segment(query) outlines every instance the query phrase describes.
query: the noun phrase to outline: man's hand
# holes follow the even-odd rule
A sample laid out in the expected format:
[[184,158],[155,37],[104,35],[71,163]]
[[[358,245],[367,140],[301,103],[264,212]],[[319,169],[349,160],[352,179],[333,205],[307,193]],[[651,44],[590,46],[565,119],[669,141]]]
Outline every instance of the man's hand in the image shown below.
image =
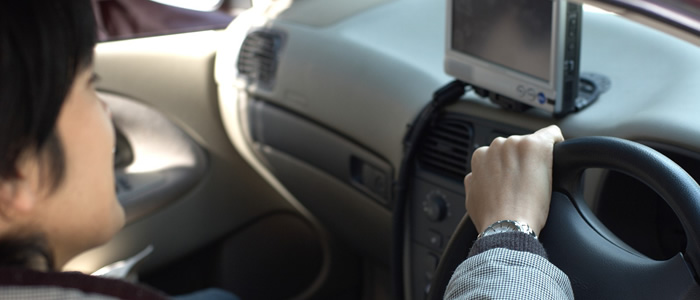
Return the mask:
[[529,135],[495,139],[490,146],[478,148],[473,154],[471,162],[472,172],[465,177],[466,207],[468,213],[475,225],[478,232],[482,232],[490,225],[497,221],[506,219],[518,221],[527,224],[538,234],[544,226],[548,215],[551,198],[553,148],[554,144],[564,140],[560,129],[556,126],[552,125]]

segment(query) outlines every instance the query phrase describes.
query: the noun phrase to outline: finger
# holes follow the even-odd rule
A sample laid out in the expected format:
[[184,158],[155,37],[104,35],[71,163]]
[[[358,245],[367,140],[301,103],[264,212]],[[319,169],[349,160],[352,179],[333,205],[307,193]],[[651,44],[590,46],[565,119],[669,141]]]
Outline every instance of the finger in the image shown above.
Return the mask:
[[478,148],[472,153],[471,162],[471,170],[474,170],[478,168],[478,164],[481,162],[488,152],[489,146],[482,146]]
[[491,147],[495,147],[499,146],[503,144],[507,141],[507,138],[499,136],[492,140],[492,141],[490,145]]
[[[464,206],[465,210],[467,207],[467,203],[469,203],[469,189],[471,188],[472,180],[472,173],[470,173],[466,175],[468,176],[464,176]],[[467,214],[469,214],[469,210],[467,210]]]
[[465,197],[465,208],[469,200],[469,191],[471,186],[472,180],[472,173],[470,173],[466,175],[464,179]]
[[549,141],[553,144],[559,142],[564,141],[564,138],[560,128],[556,125],[551,125],[549,126],[541,129],[535,132],[534,135],[538,136],[545,139]]
[[472,180],[472,173],[470,173],[465,176],[464,181],[465,192],[468,194],[468,192],[471,186]]

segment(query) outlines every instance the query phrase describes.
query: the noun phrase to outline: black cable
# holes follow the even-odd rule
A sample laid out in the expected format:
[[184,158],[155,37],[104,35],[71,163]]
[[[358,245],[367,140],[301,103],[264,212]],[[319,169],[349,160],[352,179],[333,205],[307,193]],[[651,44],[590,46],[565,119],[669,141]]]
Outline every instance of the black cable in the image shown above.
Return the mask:
[[466,90],[467,84],[458,80],[454,80],[433,93],[433,97],[430,103],[423,108],[409,129],[403,141],[403,150],[404,154],[400,165],[398,181],[395,187],[395,198],[392,217],[392,287],[394,298],[398,300],[404,299],[404,278],[403,274],[404,234],[404,217],[407,200],[407,195],[410,176],[413,172],[412,167],[413,158],[415,154],[416,145],[420,144],[425,132],[434,116],[443,108],[447,105],[458,100],[465,94]]

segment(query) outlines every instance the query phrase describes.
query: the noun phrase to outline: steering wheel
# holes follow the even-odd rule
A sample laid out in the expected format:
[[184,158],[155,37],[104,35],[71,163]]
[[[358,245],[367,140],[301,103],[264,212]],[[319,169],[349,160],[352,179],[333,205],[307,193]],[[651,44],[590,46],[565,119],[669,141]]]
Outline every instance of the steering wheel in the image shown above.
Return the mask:
[[[540,235],[540,239],[548,253],[550,261],[567,274],[571,282],[576,299],[678,299],[700,290],[695,272],[700,270],[700,188],[693,178],[671,160],[652,149],[637,143],[611,137],[585,137],[568,140],[555,145],[553,167],[553,190],[549,216],[546,224]],[[583,199],[581,186],[582,172],[588,168],[602,168],[614,170],[632,176],[650,187],[666,201],[681,222],[687,238],[686,250],[665,261],[652,260],[631,248],[609,231],[594,215]],[[428,299],[434,300],[442,299],[446,287],[456,267],[465,260],[469,249],[478,235],[471,220],[465,215],[447,245],[433,279]],[[635,220],[642,223],[648,220]]]

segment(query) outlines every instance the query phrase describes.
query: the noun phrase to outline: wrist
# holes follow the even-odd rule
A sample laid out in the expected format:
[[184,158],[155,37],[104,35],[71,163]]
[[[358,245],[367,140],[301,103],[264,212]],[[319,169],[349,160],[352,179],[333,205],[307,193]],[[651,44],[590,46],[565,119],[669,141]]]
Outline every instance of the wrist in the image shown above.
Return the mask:
[[493,249],[502,248],[518,251],[529,252],[547,258],[547,255],[545,249],[539,241],[526,234],[518,232],[511,232],[488,236],[477,240],[469,251],[468,258]]

